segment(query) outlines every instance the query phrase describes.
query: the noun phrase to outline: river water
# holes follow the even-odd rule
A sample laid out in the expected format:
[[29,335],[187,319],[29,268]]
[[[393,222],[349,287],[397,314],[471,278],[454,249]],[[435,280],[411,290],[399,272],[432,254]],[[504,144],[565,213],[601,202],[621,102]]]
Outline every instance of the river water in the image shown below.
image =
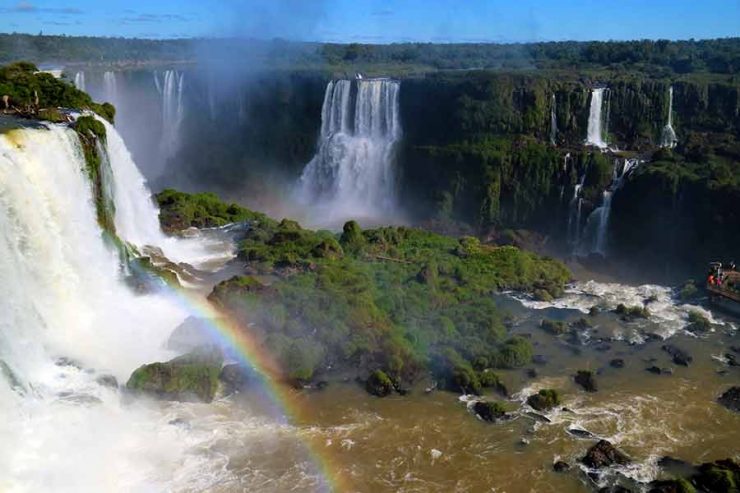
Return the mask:
[[[669,456],[696,464],[740,454],[740,417],[716,403],[717,395],[740,380],[740,368],[727,366],[722,356],[738,343],[736,321],[702,308],[675,304],[668,289],[657,286],[634,287],[590,282],[574,284],[563,299],[552,304],[521,302],[506,294],[498,297],[499,305],[514,316],[513,332],[531,337],[536,352],[546,363],[529,367],[538,374],[533,377],[524,369],[499,372],[513,396],[507,399],[493,393],[489,398],[506,401],[515,419],[499,424],[484,423],[468,410],[470,397],[439,391],[425,393],[422,384],[408,396],[372,397],[354,382],[332,381],[327,389],[294,391],[303,413],[289,424],[278,424],[260,409],[258,392],[232,396],[207,406],[176,405],[189,427],[216,430],[208,452],[224,456],[224,470],[207,489],[214,491],[315,491],[325,489],[302,444],[307,442],[326,465],[325,472],[339,491],[408,492],[437,491],[555,492],[592,490],[615,481],[630,486],[630,479],[643,482],[666,476],[657,465],[658,458]],[[634,459],[634,464],[605,475],[597,486],[576,464],[596,439],[577,438],[568,429],[584,430],[612,442]],[[542,388],[557,388],[563,396],[562,406],[547,414],[550,424],[527,415],[526,397]],[[542,318],[574,321],[586,315],[594,326],[573,338],[552,336],[538,327]],[[651,319],[627,323],[608,311],[620,300],[632,304],[650,298]],[[711,332],[698,338],[682,329],[688,310],[701,310],[715,323]],[[690,367],[675,366],[661,346],[667,342],[648,336],[652,334],[670,335],[668,342],[688,351],[694,358]],[[596,371],[599,392],[587,393],[573,382],[572,375],[581,368]],[[561,459],[575,466],[569,472],[555,473],[551,465]],[[671,375],[655,375],[645,370],[652,365],[673,370]],[[582,313],[594,304],[604,310],[593,318]],[[625,360],[624,368],[613,368],[608,363],[617,357]]]

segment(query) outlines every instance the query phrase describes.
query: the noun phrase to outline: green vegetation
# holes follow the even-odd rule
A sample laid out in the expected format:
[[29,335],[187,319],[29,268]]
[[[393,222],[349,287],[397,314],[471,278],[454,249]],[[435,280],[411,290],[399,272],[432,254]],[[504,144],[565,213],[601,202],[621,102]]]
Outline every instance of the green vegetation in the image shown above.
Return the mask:
[[560,335],[564,334],[568,331],[568,327],[566,323],[562,321],[555,321],[547,319],[543,319],[540,324],[542,329],[551,334],[556,335]]
[[689,312],[688,319],[689,324],[686,329],[693,332],[707,332],[711,327],[711,322],[701,313],[697,311],[693,310]]
[[632,321],[638,319],[646,319],[650,317],[650,313],[647,307],[643,306],[631,306],[629,307],[625,305],[620,303],[614,311],[621,318],[626,321]]
[[732,459],[727,459],[710,463],[706,463],[699,466],[699,473],[693,478],[699,486],[705,491],[720,492],[724,493],[737,492],[740,485],[740,465]]
[[98,104],[93,102],[89,95],[63,80],[57,79],[49,73],[39,72],[34,64],[27,62],[15,62],[0,68],[0,96],[9,96],[9,110],[14,110],[18,115],[33,117],[57,122],[66,121],[56,109],[60,107],[81,110],[92,110],[112,123],[115,115],[115,108],[110,103]]
[[376,370],[370,374],[366,382],[365,386],[368,393],[375,395],[379,397],[384,397],[392,393],[394,386],[392,381],[388,376],[388,375],[381,370]]
[[536,394],[532,395],[527,398],[527,404],[537,411],[548,411],[561,403],[560,396],[557,390],[549,389],[542,389]]
[[114,218],[115,210],[112,198],[106,191],[106,183],[103,175],[107,171],[102,168],[108,163],[102,159],[103,146],[106,140],[106,130],[104,125],[92,116],[81,116],[74,122],[73,127],[77,133],[83,150],[86,166],[86,170],[91,183],[96,206],[97,220],[102,229],[111,236],[115,238],[115,229]]
[[154,196],[160,208],[160,223],[165,231],[177,231],[192,227],[202,228],[222,226],[231,223],[249,221],[256,222],[268,227],[276,223],[263,214],[257,213],[233,203],[225,205],[214,193],[206,193],[188,194],[171,189],[166,189]]
[[393,382],[412,381],[422,372],[430,371],[450,389],[481,394],[484,387],[504,388],[492,368],[517,368],[531,362],[532,346],[526,338],[508,337],[491,294],[504,289],[528,291],[543,290],[558,297],[571,275],[561,263],[510,247],[491,247],[469,237],[456,239],[413,228],[393,227],[363,230],[353,221],[346,224],[341,234],[303,229],[296,222],[264,220],[254,223],[239,246],[239,256],[248,263],[248,272],[272,277],[268,285],[252,276],[238,276],[216,286],[209,299],[244,321],[254,322],[266,345],[280,359],[288,378],[306,382],[327,366],[350,368],[362,375],[381,369]]
[[134,391],[150,394],[157,397],[170,400],[198,400],[209,403],[214,397],[218,388],[222,359],[217,350],[199,353],[193,353],[178,357],[166,363],[155,363],[144,365],[133,372],[127,383],[127,388]]
[[572,41],[519,44],[465,43],[452,44],[398,43],[379,45],[353,43],[349,44],[331,44],[292,42],[279,39],[268,41],[253,39],[247,44],[238,39],[189,40],[160,40],[4,34],[0,36],[0,61],[21,57],[38,61],[61,60],[92,63],[119,64],[129,62],[193,61],[199,49],[231,60],[236,59],[265,63],[282,68],[322,68],[327,70],[349,72],[360,70],[371,73],[402,73],[485,68],[511,70],[552,69],[568,70],[577,67],[588,70],[639,71],[652,76],[706,72],[732,74],[737,68],[740,55],[740,41],[736,38],[694,41],[643,40],[639,41],[579,42]]
[[505,407],[501,402],[479,401],[473,405],[473,410],[482,420],[490,422],[495,422],[507,417],[507,412]]

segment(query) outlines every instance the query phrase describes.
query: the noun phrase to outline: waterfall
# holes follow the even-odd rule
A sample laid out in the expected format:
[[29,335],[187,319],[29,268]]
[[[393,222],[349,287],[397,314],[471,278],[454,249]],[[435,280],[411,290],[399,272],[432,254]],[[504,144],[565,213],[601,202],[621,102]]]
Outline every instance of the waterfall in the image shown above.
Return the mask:
[[582,202],[583,200],[581,194],[586,176],[586,171],[584,170],[574,188],[573,194],[569,204],[569,213],[567,237],[569,242],[573,245],[578,245],[580,242],[582,213]]
[[115,225],[117,233],[122,239],[136,246],[155,246],[161,248],[166,257],[175,262],[185,262],[200,268],[206,262],[213,262],[215,257],[226,259],[233,257],[233,252],[220,242],[193,241],[166,236],[161,230],[158,217],[160,212],[153,200],[145,179],[134,162],[122,138],[115,128],[106,121],[98,118],[106,126],[107,136],[106,150],[113,176],[113,200],[115,211]]
[[324,218],[330,220],[351,217],[376,217],[391,212],[395,204],[395,180],[393,164],[393,154],[395,145],[401,136],[401,127],[399,119],[399,82],[386,79],[357,79],[354,83],[348,80],[331,81],[327,86],[322,107],[321,128],[317,153],[305,168],[300,181],[300,194],[303,202],[323,209]]
[[183,97],[184,75],[174,70],[166,70],[160,79],[160,75],[156,73],[154,75],[155,84],[159,93],[161,98],[162,116],[162,137],[160,143],[160,150],[163,162],[173,157],[179,148],[179,140],[180,128],[184,114]]
[[106,71],[103,76],[104,88],[104,96],[105,100],[115,105],[117,101],[117,83],[116,76],[115,72],[110,71]]
[[677,143],[677,137],[672,124],[672,120],[673,92],[673,88],[671,85],[669,88],[669,107],[668,111],[667,122],[663,130],[662,134],[661,143],[661,147],[668,148],[674,148]]
[[74,79],[74,84],[76,88],[82,91],[86,91],[85,78],[85,73],[82,71],[78,71],[80,72],[76,72]]
[[593,231],[593,238],[590,248],[584,249],[592,253],[596,253],[606,256],[607,252],[608,230],[612,200],[615,193],[623,186],[624,180],[628,175],[641,162],[636,159],[625,159],[620,168],[619,163],[615,163],[612,181],[602,195],[602,204],[592,212],[587,221],[587,228]]
[[604,116],[603,108],[604,104],[604,97],[606,90],[605,88],[593,88],[591,94],[590,110],[589,112],[587,136],[586,143],[598,147],[602,149],[608,147],[604,137],[605,132],[604,125],[608,130],[608,104],[607,107],[606,116]]
[[550,126],[550,141],[552,145],[556,145],[557,131],[556,106],[556,98],[554,93],[551,99]]
[[[102,384],[99,377],[111,374],[123,383],[137,366],[173,356],[162,349],[170,333],[189,313],[162,295],[134,295],[119,278],[117,256],[106,244],[97,223],[95,206],[77,133],[62,126],[50,125],[46,128],[18,129],[0,133],[0,313],[0,466],[3,489],[10,491],[164,491],[173,489],[172,480],[195,480],[208,459],[200,458],[203,441],[192,434],[184,441],[181,429],[170,425],[166,414],[141,402],[124,405],[118,390]],[[188,454],[190,446],[198,449],[197,454]]]

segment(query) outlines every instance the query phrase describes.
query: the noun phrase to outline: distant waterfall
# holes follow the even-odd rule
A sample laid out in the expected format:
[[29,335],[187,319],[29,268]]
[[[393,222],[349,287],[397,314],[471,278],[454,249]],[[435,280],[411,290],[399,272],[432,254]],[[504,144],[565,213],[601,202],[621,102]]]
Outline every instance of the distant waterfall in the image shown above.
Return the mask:
[[162,115],[162,138],[160,142],[160,147],[163,159],[166,160],[174,156],[179,147],[179,134],[184,111],[183,100],[184,74],[178,72],[174,70],[167,70],[162,75],[155,73],[154,78],[156,87],[161,97]]
[[116,104],[117,98],[117,83],[116,76],[115,72],[110,71],[106,71],[103,76],[104,88],[104,93],[105,101]]
[[570,243],[577,246],[580,242],[582,215],[582,205],[583,199],[581,195],[586,176],[586,171],[584,170],[574,188],[574,192],[569,204],[569,212],[567,238]]
[[677,143],[677,137],[672,125],[672,116],[673,94],[673,88],[671,85],[669,88],[669,107],[668,111],[667,122],[663,130],[662,134],[661,143],[661,147],[668,148],[674,148]]
[[557,133],[556,105],[556,98],[554,93],[551,99],[550,125],[550,141],[552,145],[556,145]]
[[593,88],[591,94],[590,110],[589,112],[587,136],[586,143],[598,147],[602,149],[607,147],[607,143],[604,136],[608,128],[608,100],[607,103],[607,111],[603,112],[605,95],[607,91],[605,88]]
[[358,79],[354,84],[348,80],[330,81],[326,88],[321,117],[321,132],[316,155],[306,166],[300,180],[300,192],[303,202],[326,209],[329,219],[343,217],[374,217],[389,212],[395,204],[395,179],[393,165],[393,154],[395,145],[402,135],[399,117],[399,82],[385,79]]
[[86,91],[85,77],[85,73],[82,71],[80,71],[75,74],[74,80],[74,84],[76,88],[82,91]]
[[587,229],[593,233],[590,249],[587,245],[585,249],[587,253],[597,253],[605,256],[607,252],[608,228],[611,210],[612,199],[614,195],[622,186],[625,178],[632,170],[636,168],[640,161],[636,159],[624,159],[623,163],[620,168],[619,162],[615,163],[612,182],[603,193],[602,204],[592,212],[587,221]]

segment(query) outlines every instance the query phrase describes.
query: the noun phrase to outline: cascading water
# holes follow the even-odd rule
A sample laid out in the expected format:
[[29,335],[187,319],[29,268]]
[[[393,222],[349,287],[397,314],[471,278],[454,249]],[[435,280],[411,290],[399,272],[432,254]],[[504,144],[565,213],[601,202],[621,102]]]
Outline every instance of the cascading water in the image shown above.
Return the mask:
[[[58,125],[43,129],[15,129],[0,135],[0,312],[0,437],[0,490],[9,491],[162,491],[171,489],[173,480],[198,481],[198,467],[211,471],[207,457],[186,452],[190,446],[198,447],[199,438],[193,434],[183,441],[182,430],[167,424],[171,418],[159,409],[139,401],[123,407],[119,391],[104,384],[100,377],[113,374],[122,383],[138,365],[171,357],[163,348],[170,332],[189,314],[161,295],[134,295],[119,278],[117,254],[107,246],[96,220],[95,207],[81,146],[75,132]],[[215,464],[213,473],[220,474],[221,464]]]
[[[591,98],[586,143],[602,149],[608,147],[604,137],[605,130],[604,129],[605,118],[603,115],[604,99],[606,88],[593,88],[591,94]],[[608,115],[608,111],[605,113]]]
[[582,215],[582,204],[583,200],[581,194],[586,176],[585,170],[574,187],[574,192],[569,205],[568,233],[567,233],[569,242],[573,245],[577,246],[580,243]]
[[550,141],[552,145],[555,145],[557,140],[557,130],[556,107],[556,99],[555,94],[553,94],[551,100],[550,126]]
[[357,79],[353,113],[352,104],[352,82],[348,80],[331,81],[327,86],[322,109],[322,121],[317,153],[305,168],[300,181],[300,193],[302,201],[322,210],[324,219],[330,221],[350,217],[376,217],[391,212],[395,204],[395,179],[393,166],[395,145],[401,137],[401,127],[399,119],[399,82],[386,79]]
[[86,91],[85,77],[85,73],[82,71],[78,71],[80,72],[76,72],[74,79],[74,84],[76,88],[82,91]]
[[110,102],[115,105],[117,101],[117,95],[118,91],[117,86],[117,81],[115,72],[110,71],[106,71],[103,76],[104,96],[106,101]]
[[677,137],[672,125],[672,117],[673,95],[673,88],[671,85],[669,88],[669,107],[668,111],[667,122],[663,130],[662,135],[661,142],[661,146],[665,148],[674,148],[677,143]]
[[155,83],[162,102],[162,137],[160,143],[161,158],[165,161],[174,156],[179,147],[179,141],[180,127],[184,113],[183,99],[184,75],[174,70],[167,70],[161,76],[157,73],[154,74]]
[[602,195],[602,204],[592,212],[587,221],[587,229],[593,232],[592,240],[590,247],[586,246],[584,253],[596,253],[606,256],[607,252],[608,227],[611,210],[611,206],[613,195],[623,186],[624,180],[630,172],[636,168],[639,163],[638,159],[625,159],[621,167],[615,163],[612,181]]
[[184,239],[179,239],[164,235],[159,224],[159,211],[152,198],[145,179],[134,162],[123,140],[114,127],[104,120],[99,118],[106,128],[107,134],[107,155],[110,162],[113,175],[113,198],[115,209],[115,225],[117,233],[124,240],[137,246],[155,246],[161,248],[166,257],[175,262],[185,262],[198,267],[204,262],[213,262],[215,255],[225,260],[233,256],[233,251],[221,242],[191,241]]

